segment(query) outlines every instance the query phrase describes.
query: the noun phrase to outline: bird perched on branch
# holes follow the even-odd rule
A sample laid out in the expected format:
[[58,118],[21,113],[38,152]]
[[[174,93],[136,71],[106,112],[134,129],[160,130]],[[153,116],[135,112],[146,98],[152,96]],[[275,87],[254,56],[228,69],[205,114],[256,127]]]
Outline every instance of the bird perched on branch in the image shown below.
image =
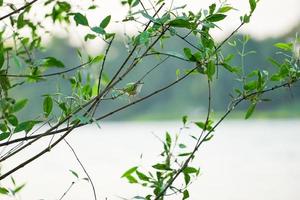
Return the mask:
[[141,91],[142,87],[144,83],[140,81],[136,81],[138,82],[131,82],[126,84],[124,88],[120,89],[116,89],[116,90],[121,92],[129,96],[130,97],[134,97],[138,95]]

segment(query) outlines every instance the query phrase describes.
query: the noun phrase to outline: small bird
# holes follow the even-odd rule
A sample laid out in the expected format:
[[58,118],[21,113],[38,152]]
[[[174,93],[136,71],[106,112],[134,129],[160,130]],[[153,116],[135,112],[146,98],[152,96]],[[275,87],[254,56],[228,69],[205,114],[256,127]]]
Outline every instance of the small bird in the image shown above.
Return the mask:
[[123,89],[119,89],[129,96],[134,96],[138,95],[141,91],[142,87],[144,83],[140,81],[136,81],[138,82],[133,82],[127,83]]

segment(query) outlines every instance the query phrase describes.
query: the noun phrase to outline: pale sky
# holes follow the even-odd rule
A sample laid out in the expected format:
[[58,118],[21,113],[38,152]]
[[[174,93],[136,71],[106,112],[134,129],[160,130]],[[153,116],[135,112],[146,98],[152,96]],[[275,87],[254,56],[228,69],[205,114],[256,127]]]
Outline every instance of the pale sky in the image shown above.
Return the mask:
[[[257,39],[263,39],[269,37],[275,37],[290,31],[292,27],[300,23],[300,14],[299,10],[300,6],[300,0],[260,0],[256,10],[250,23],[245,25],[240,32],[246,33]],[[103,18],[108,15],[112,15],[112,21],[108,28],[109,31],[127,32],[132,33],[137,32],[137,25],[133,25],[129,23],[124,24],[115,22],[123,19],[126,14],[126,8],[121,6],[120,0],[94,0],[100,7],[87,13],[85,9],[88,7],[85,2],[91,2],[87,1],[69,0],[70,3],[79,4],[78,8],[83,8],[82,12],[87,14],[88,20],[92,26],[98,26]],[[248,0],[228,0],[227,2],[239,10],[237,11],[232,11],[227,15],[229,15],[224,22],[218,24],[222,29],[224,31],[216,30],[213,34],[217,39],[221,39],[230,33],[234,28],[238,26],[240,22],[239,17],[240,16],[249,11],[249,7]],[[177,6],[188,4],[186,10],[198,11],[202,8],[208,8],[209,5],[215,2],[219,2],[221,0],[174,0],[174,5]],[[78,45],[82,45],[82,39],[89,30],[84,27],[80,26],[78,27],[68,27],[68,28],[72,34],[67,37],[71,43]],[[66,36],[68,36],[61,32],[62,28],[58,26],[49,25],[48,29],[55,33]],[[45,0],[40,0],[35,4],[34,8],[39,14]],[[102,49],[102,45],[95,46],[95,41],[91,44],[88,44],[87,47],[92,47],[92,49],[98,51]],[[171,0],[166,0],[166,10],[170,5]],[[21,6],[23,1],[15,0],[16,3],[17,1]],[[143,0],[146,5],[151,0]]]
[[[260,1],[254,14],[251,23],[247,24],[242,30],[242,31],[250,34],[256,38],[261,39],[268,37],[277,36],[284,33],[288,32],[291,28],[300,22],[300,0],[260,0]],[[239,24],[239,16],[248,11],[249,7],[248,0],[228,0],[229,4],[238,9],[238,11],[232,11],[229,15],[228,19],[224,23],[220,24],[222,28],[225,32],[229,32],[231,30]],[[111,0],[106,3],[100,6],[102,12],[98,14],[92,16],[92,19],[95,19],[97,25],[97,19],[109,14],[113,15],[115,20],[121,19],[126,13],[125,9],[120,6],[119,1],[121,0]],[[181,5],[188,4],[187,9],[197,11],[202,8],[207,8],[211,3],[218,2],[218,0],[174,0],[174,5]],[[218,31],[215,35],[222,37],[224,33]],[[147,3],[147,0],[143,1]]]

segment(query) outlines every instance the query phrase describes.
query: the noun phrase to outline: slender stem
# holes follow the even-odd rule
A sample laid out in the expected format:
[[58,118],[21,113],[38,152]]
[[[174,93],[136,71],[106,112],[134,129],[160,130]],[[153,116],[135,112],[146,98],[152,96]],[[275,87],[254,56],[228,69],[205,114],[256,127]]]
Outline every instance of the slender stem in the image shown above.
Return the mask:
[[101,69],[99,75],[98,80],[98,84],[97,93],[99,96],[100,90],[101,81],[104,69],[107,56],[110,49],[112,45],[112,43],[114,39],[115,36],[113,36],[113,37],[110,41],[107,48],[106,49],[102,63]]
[[63,194],[59,199],[60,200],[61,200],[66,196],[73,186],[74,186],[75,182],[72,182],[71,184]]
[[0,16],[0,21],[1,21],[15,14],[20,12],[21,11],[25,9],[33,4],[39,0],[34,0],[17,9],[13,11],[12,12],[5,15],[1,17]]
[[89,174],[84,166],[80,160],[76,152],[70,143],[65,139],[64,140],[65,142],[68,146],[72,152],[76,159],[79,164],[85,173],[88,178],[91,185],[93,191],[94,199],[97,200],[97,196],[96,192],[95,187],[91,178]]
[[84,63],[69,69],[63,71],[57,72],[41,75],[26,75],[22,74],[21,75],[13,74],[0,74],[0,78],[2,76],[18,78],[42,78],[54,76],[60,75],[76,70],[85,66],[91,63],[91,61],[89,61]]

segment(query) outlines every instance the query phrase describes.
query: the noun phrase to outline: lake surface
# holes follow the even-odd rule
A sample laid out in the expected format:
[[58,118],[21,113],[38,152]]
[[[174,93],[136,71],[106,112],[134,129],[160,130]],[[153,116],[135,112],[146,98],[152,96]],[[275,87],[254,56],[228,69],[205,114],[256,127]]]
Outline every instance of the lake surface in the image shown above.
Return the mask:
[[[213,139],[202,146],[193,164],[201,167],[201,176],[191,185],[190,192],[191,200],[207,199],[212,200],[284,200],[300,200],[300,120],[287,120],[253,121],[227,121],[218,128]],[[120,178],[124,171],[133,166],[142,166],[146,167],[160,160],[159,156],[162,146],[156,136],[163,138],[166,130],[175,135],[182,124],[178,122],[159,122],[155,123],[135,122],[130,123],[112,122],[107,122],[101,125],[101,129],[91,126],[78,129],[71,134],[68,140],[72,145],[91,176],[97,190],[98,200],[109,200],[120,199],[119,196],[128,198],[138,195],[142,195],[146,193],[143,187],[128,184],[125,179]],[[72,153],[65,143],[62,143],[48,154],[17,172],[14,177],[18,183],[27,183],[19,198],[25,200],[36,200],[40,199],[57,200],[75,179],[69,171],[71,169],[77,172],[81,177],[85,176]],[[77,182],[64,199],[69,200],[86,200],[93,199],[91,187],[86,181]],[[43,144],[39,144],[14,160],[3,164],[3,171],[28,157],[34,151],[39,149]],[[198,134],[199,130],[193,127],[184,134]],[[167,199],[180,199],[180,196],[173,197]],[[3,184],[11,182],[7,179]]]

